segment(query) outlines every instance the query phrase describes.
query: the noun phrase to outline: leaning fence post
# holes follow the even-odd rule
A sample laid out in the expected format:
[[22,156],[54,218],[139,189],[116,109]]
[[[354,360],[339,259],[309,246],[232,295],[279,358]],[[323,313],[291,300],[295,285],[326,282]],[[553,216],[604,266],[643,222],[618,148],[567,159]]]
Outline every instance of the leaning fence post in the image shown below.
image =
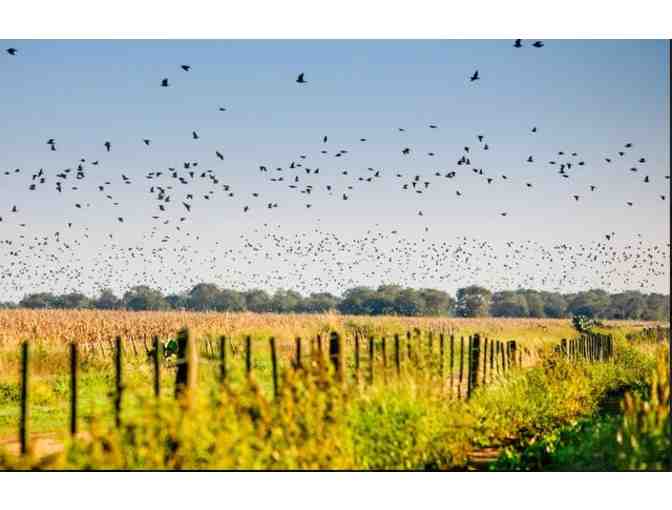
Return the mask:
[[343,381],[343,369],[341,356],[342,354],[341,343],[341,339],[339,334],[335,331],[330,334],[329,347],[329,355],[332,365],[334,369],[335,375],[338,381]]
[[121,425],[121,409],[123,388],[122,379],[122,341],[120,336],[115,337],[115,397],[114,401],[115,417],[115,424],[118,429]]
[[354,340],[355,346],[354,353],[355,369],[355,379],[358,384],[360,379],[359,377],[360,359],[360,348],[359,335],[355,334]]
[[73,437],[77,434],[77,373],[78,363],[77,361],[78,357],[77,344],[71,341],[70,346],[70,392],[70,432]]
[[278,379],[277,364],[276,345],[274,337],[270,337],[269,341],[270,345],[271,358],[272,368],[273,390],[273,394],[275,399],[279,398],[278,397]]
[[20,451],[21,455],[25,455],[28,450],[28,412],[29,386],[29,345],[27,341],[21,343],[21,376],[20,374],[21,388],[20,415],[19,430]]

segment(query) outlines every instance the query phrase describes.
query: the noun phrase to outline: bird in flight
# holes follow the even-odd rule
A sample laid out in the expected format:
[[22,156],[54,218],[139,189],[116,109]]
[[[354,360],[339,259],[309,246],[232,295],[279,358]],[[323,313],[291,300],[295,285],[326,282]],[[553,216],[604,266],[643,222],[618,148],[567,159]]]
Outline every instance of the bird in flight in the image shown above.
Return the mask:
[[304,73],[300,73],[297,78],[296,81],[298,83],[307,83],[304,78]]
[[168,87],[169,85],[168,79],[167,78],[163,78],[161,83],[161,87]]
[[522,39],[516,39],[514,45],[515,48],[520,48],[522,47],[521,40]]
[[188,72],[191,68],[191,66],[189,65],[181,65],[180,67],[186,72]]
[[15,48],[9,48],[5,51],[10,55],[14,56],[16,55],[18,50]]
[[108,141],[106,141],[104,145],[106,148],[107,152],[110,152],[111,147],[111,143]]
[[540,48],[544,46],[544,43],[541,41],[537,41],[531,45],[537,48]]
[[472,82],[477,80],[480,79],[478,70],[477,69],[471,77],[470,76],[470,81],[472,81]]

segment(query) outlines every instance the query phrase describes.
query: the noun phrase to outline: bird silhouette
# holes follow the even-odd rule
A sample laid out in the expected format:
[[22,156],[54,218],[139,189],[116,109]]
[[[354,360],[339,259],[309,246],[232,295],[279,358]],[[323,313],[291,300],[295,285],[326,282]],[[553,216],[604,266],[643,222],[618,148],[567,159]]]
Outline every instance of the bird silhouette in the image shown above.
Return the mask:
[[540,48],[544,46],[544,43],[541,41],[537,41],[531,45],[536,48]]
[[521,48],[522,47],[521,40],[522,39],[516,39],[513,46],[517,48]]
[[298,83],[304,84],[302,83],[307,83],[304,78],[304,73],[300,73],[297,78],[296,81]]
[[10,55],[15,56],[17,54],[18,50],[15,48],[9,48],[5,51]]
[[188,72],[191,68],[191,66],[189,65],[181,65],[180,67],[186,72]]
[[163,78],[161,82],[161,87],[167,87],[169,86],[169,82],[167,78]]
[[480,79],[479,75],[479,71],[477,69],[471,77],[470,76],[470,81],[472,82]]

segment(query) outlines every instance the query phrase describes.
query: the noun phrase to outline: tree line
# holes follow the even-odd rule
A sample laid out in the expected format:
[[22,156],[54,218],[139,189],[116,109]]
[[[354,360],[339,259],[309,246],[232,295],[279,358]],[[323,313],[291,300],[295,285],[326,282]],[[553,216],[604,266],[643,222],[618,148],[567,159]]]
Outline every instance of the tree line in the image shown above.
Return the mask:
[[333,312],[356,315],[389,315],[420,316],[561,318],[576,315],[607,319],[670,320],[670,295],[632,291],[611,294],[599,289],[567,294],[526,289],[493,292],[486,288],[474,285],[459,289],[454,297],[442,290],[405,288],[398,285],[384,285],[374,288],[360,286],[349,289],[340,297],[327,292],[315,293],[305,296],[291,290],[278,290],[272,294],[260,289],[241,291],[226,289],[210,283],[199,283],[189,291],[177,294],[164,295],[158,290],[143,285],[132,287],[119,298],[110,289],[103,289],[95,299],[78,292],[56,295],[48,292],[28,294],[17,303],[0,303],[0,308],[63,309],[93,309],[229,311],[233,312],[250,311],[260,313],[316,313]]

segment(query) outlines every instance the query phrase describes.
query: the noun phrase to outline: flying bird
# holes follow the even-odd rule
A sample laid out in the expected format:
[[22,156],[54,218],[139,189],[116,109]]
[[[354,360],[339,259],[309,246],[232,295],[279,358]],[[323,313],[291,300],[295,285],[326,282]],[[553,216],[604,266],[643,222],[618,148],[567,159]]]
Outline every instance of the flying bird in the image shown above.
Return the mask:
[[541,41],[537,41],[531,45],[534,47],[539,48],[540,48],[544,46],[544,43]]
[[14,56],[16,55],[18,50],[15,48],[9,48],[5,51],[10,55]]
[[477,69],[471,77],[470,76],[470,81],[472,82],[480,79],[479,75],[479,71]]
[[168,79],[167,78],[163,78],[161,82],[161,87],[168,87],[169,85]]
[[298,83],[304,84],[302,83],[307,83],[304,78],[304,73],[300,73],[297,78],[296,81]]
[[188,72],[191,68],[191,66],[189,65],[181,65],[180,67],[186,72]]
[[522,39],[516,39],[513,46],[516,48],[520,48],[522,47],[521,40]]

